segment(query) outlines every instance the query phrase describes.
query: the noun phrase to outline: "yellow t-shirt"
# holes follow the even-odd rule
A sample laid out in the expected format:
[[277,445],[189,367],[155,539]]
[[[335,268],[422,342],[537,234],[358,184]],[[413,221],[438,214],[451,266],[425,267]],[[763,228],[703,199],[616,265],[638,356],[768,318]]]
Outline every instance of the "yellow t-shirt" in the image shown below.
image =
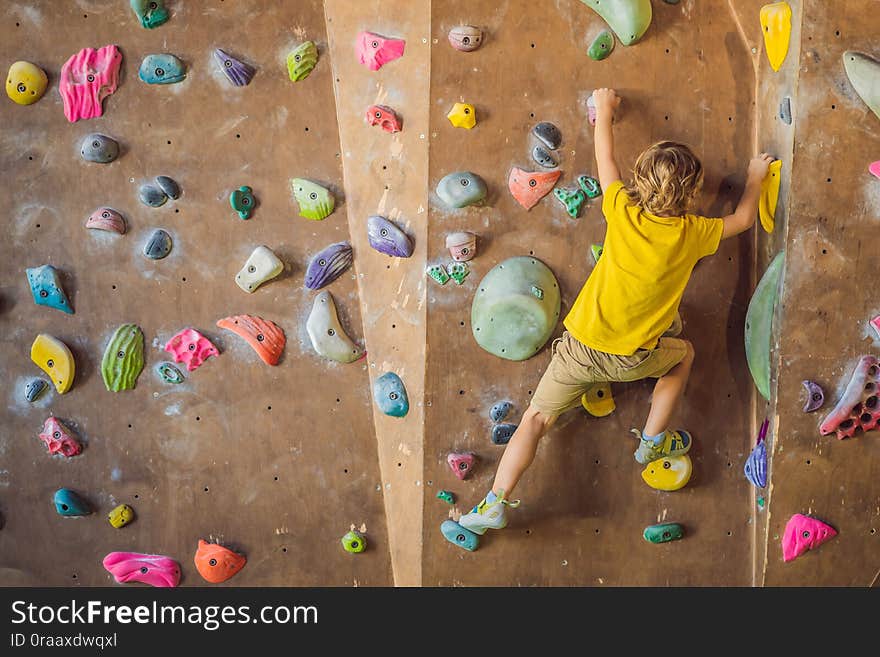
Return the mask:
[[611,354],[630,355],[640,348],[653,349],[661,335],[671,326],[693,268],[701,258],[714,253],[720,244],[724,221],[695,215],[680,217],[657,217],[630,203],[622,182],[616,181],[604,191],[602,210],[607,222],[607,232],[601,256],[564,321],[564,325],[573,337],[589,347]]

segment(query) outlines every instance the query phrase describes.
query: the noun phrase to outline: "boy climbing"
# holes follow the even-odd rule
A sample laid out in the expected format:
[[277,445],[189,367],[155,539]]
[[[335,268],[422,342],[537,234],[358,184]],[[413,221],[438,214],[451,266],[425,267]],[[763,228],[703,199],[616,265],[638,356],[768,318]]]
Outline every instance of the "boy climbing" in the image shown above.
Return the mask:
[[564,321],[565,333],[553,343],[552,358],[519,425],[505,449],[491,491],[471,512],[461,517],[458,524],[478,534],[507,526],[505,506],[516,507],[520,502],[507,499],[534,458],[538,443],[560,414],[579,405],[581,396],[595,384],[656,378],[651,406],[643,431],[633,430],[641,438],[634,459],[641,464],[686,453],[693,443],[687,431],[670,429],[670,420],[687,383],[695,353],[691,342],[674,337],[682,329],[677,310],[694,266],[701,258],[715,253],[721,241],[750,229],[756,221],[762,181],[773,158],[765,153],[749,161],[745,189],[734,213],[719,219],[688,214],[703,184],[703,165],[686,145],[665,141],[652,145],[637,158],[631,183],[624,184],[614,158],[612,118],[621,100],[614,90],[602,88],[593,92],[596,114],[594,142],[599,179],[604,192],[602,209],[608,227],[602,254]]

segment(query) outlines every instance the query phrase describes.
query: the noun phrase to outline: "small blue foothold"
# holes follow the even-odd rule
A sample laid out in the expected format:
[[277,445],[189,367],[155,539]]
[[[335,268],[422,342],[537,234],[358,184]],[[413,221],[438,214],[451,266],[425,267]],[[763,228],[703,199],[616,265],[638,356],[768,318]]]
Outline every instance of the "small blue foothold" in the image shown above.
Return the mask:
[[373,388],[374,398],[377,405],[381,411],[387,415],[395,417],[403,417],[408,413],[409,405],[406,390],[402,381],[396,373],[388,372],[379,377],[375,382]]
[[461,526],[456,522],[451,520],[446,520],[441,525],[440,529],[445,538],[451,543],[469,551],[473,551],[477,549],[479,545],[479,540],[477,535],[471,531]]
[[81,516],[88,515],[92,513],[91,509],[86,501],[82,499],[79,495],[70,489],[63,488],[56,491],[54,498],[54,504],[59,515],[72,517],[73,516]]
[[507,444],[517,428],[517,425],[511,424],[498,424],[493,427],[491,441],[497,445],[503,445]]
[[509,401],[501,401],[492,406],[490,413],[490,417],[493,422],[499,422],[505,419],[509,412],[512,406]]
[[49,264],[38,267],[26,269],[28,280],[35,303],[57,309],[69,314],[73,314],[73,310],[67,297],[61,285],[57,270]]
[[36,401],[48,387],[48,385],[43,379],[33,379],[26,384],[25,389],[25,396],[27,401],[32,403]]
[[173,84],[182,81],[186,76],[186,68],[184,63],[173,55],[165,53],[147,55],[143,60],[139,70],[139,78],[147,84]]

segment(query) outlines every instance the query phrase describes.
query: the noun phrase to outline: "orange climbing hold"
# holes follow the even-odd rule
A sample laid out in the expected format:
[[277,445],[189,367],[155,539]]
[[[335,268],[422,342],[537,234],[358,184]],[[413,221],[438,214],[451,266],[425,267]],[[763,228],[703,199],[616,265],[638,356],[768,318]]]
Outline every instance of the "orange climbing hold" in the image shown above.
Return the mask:
[[273,366],[277,364],[286,343],[286,339],[283,330],[274,323],[256,316],[246,315],[238,315],[224,318],[217,322],[218,327],[229,330],[248,342],[255,351],[266,364]]
[[509,190],[520,205],[529,210],[553,189],[562,172],[558,170],[547,172],[530,172],[514,167],[510,173],[508,182]]
[[245,565],[247,561],[246,557],[218,544],[209,543],[201,539],[199,539],[197,551],[194,557],[194,563],[200,575],[209,583],[221,583],[229,579],[239,572]]

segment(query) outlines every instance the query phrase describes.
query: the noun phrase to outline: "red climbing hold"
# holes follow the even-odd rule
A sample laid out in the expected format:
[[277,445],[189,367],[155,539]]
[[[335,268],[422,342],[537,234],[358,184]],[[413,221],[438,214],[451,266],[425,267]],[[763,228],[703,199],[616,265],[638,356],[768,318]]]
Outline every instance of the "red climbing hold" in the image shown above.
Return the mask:
[[828,435],[835,431],[839,440],[852,437],[858,429],[866,432],[876,428],[880,422],[880,397],[878,397],[878,384],[880,384],[880,362],[875,356],[862,356],[840,401],[822,422],[819,428],[822,435]]
[[474,463],[475,455],[468,453],[457,453],[453,452],[448,455],[447,462],[454,473],[459,479],[464,480],[467,476],[472,468]]
[[256,316],[244,315],[225,317],[217,322],[218,327],[229,330],[245,340],[266,364],[273,366],[277,364],[286,343],[286,339],[283,330],[273,322]]
[[366,120],[369,125],[374,126],[379,125],[385,132],[392,133],[400,132],[402,128],[401,121],[393,109],[382,105],[371,105],[366,112]]
[[527,210],[531,208],[552,190],[561,175],[561,170],[546,172],[527,172],[514,166],[510,173],[508,182],[509,190],[516,200]]
[[81,453],[82,447],[78,440],[65,428],[57,418],[53,417],[48,417],[45,422],[42,431],[39,435],[40,439],[45,443],[49,453],[53,455],[60,454],[66,457],[70,457],[75,456]]
[[809,550],[816,548],[837,535],[837,531],[829,525],[817,519],[800,514],[794,514],[786,525],[782,541],[783,557],[785,562],[791,561]]

